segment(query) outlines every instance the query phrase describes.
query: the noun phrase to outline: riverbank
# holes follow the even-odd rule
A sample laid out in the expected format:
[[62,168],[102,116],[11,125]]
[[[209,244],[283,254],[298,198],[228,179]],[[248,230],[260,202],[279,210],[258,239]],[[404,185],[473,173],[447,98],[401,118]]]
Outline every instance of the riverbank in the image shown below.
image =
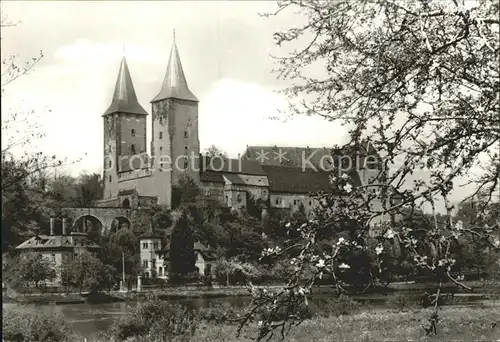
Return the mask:
[[[135,291],[121,292],[116,291],[96,294],[80,294],[76,293],[66,294],[62,293],[32,294],[17,294],[14,296],[3,296],[3,303],[34,304],[52,304],[59,305],[68,304],[89,303],[94,304],[131,301],[139,301],[154,298],[161,300],[179,300],[202,299],[210,299],[232,297],[242,297],[249,296],[248,288],[241,286],[228,286],[230,287],[217,286],[211,287],[199,286],[149,288],[139,292]],[[398,293],[406,293],[410,295],[418,295],[425,292],[433,293],[436,288],[436,284],[422,283],[393,283],[386,287],[372,288],[357,296],[364,297],[383,296]],[[496,286],[487,285],[477,282],[470,282],[466,285],[475,289],[475,292],[484,296],[489,295],[500,294],[500,289]],[[455,295],[468,293],[465,289],[459,288],[453,284],[447,284],[442,288],[441,292]],[[332,286],[318,286],[313,288],[312,295],[320,295],[332,293],[336,291]],[[279,288],[278,284],[273,286],[261,286],[267,288]]]

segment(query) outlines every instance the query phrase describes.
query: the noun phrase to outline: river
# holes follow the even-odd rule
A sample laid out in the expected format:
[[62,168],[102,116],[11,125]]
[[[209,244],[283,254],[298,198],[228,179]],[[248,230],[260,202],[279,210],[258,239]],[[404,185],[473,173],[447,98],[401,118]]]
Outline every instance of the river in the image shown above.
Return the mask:
[[[84,304],[51,305],[49,304],[40,305],[32,304],[25,304],[3,303],[3,310],[7,312],[12,309],[20,310],[28,312],[33,312],[56,313],[62,315],[70,325],[75,333],[81,336],[90,337],[108,329],[112,325],[114,321],[134,310],[139,302],[120,302],[118,303]],[[172,302],[186,305],[193,308],[202,307],[208,307],[215,303],[228,302],[233,306],[238,307],[243,307],[248,301],[250,297],[228,297],[224,298],[218,298],[204,299],[200,298],[194,299],[172,300]],[[354,298],[366,305],[381,307],[387,306],[387,296],[375,296],[372,295]],[[481,297],[467,296],[466,303],[480,306],[483,301]],[[320,294],[314,297],[312,301],[314,302],[331,300],[332,296]]]

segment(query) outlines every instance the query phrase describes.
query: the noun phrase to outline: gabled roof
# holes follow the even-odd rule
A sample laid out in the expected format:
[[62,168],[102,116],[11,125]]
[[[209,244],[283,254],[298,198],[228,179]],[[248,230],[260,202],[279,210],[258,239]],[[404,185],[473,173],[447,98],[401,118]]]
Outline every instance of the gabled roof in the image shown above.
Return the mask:
[[160,92],[155,96],[151,102],[155,102],[161,100],[171,98],[198,102],[198,100],[194,94],[189,90],[182,66],[177,46],[175,40],[175,31],[174,33],[174,39],[164,80]]
[[268,179],[267,181],[267,176],[262,175],[252,175],[236,174],[226,173],[228,174],[223,174],[223,178],[230,184],[239,185],[262,186],[265,187],[269,186]]
[[[84,245],[78,245],[74,244],[75,241],[68,235],[37,235],[20,244],[20,245],[16,247],[17,250],[42,249],[66,248],[83,247],[93,249],[101,248],[100,246],[88,239],[84,239]],[[72,234],[75,235],[87,235],[82,233],[80,234]]]
[[110,105],[103,115],[103,116],[119,112],[131,114],[147,115],[148,114],[139,103],[136,94],[125,57],[123,57],[121,62],[113,96],[112,100]]
[[322,171],[315,171],[311,169],[303,169],[296,167],[291,167],[267,165],[262,165],[263,168],[267,175],[269,182],[269,189],[271,192],[292,193],[309,193],[321,191],[328,191],[330,187],[329,177],[330,173]]
[[236,159],[213,157],[205,156],[201,156],[201,160],[202,164],[200,170],[201,168],[202,173],[205,172],[229,173],[241,174],[254,175],[265,175],[265,174],[261,166],[258,162],[251,160]]
[[[333,165],[337,165],[351,161],[351,166],[354,167],[359,163],[363,165],[366,155],[371,155],[377,158],[380,158],[377,152],[371,143],[367,142],[361,142],[356,149],[346,145],[340,148],[336,147],[328,148],[324,147],[320,148],[298,147],[274,146],[248,146],[243,154],[242,159],[255,161],[263,165],[282,166],[311,168],[324,171],[332,171]],[[356,153],[352,152],[353,150],[357,151],[361,157],[357,158]]]

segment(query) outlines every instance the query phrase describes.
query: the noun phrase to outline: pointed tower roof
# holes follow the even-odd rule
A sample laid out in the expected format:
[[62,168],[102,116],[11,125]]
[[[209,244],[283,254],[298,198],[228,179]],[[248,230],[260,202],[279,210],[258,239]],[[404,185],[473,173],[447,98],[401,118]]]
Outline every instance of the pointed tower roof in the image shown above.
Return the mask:
[[174,36],[168,64],[163,84],[159,94],[150,102],[153,102],[169,98],[173,98],[198,102],[198,100],[194,94],[189,90],[182,66],[177,46],[175,40],[175,29],[174,32]]
[[103,116],[118,112],[133,114],[147,115],[148,114],[139,103],[136,94],[125,57],[123,57],[121,61],[120,67],[111,104],[103,115]]

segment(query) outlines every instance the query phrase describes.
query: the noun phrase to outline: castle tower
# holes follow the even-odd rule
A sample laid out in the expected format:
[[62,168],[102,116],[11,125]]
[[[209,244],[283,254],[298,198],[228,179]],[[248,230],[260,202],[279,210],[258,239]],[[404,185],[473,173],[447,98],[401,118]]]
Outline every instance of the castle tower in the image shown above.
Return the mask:
[[188,87],[177,48],[174,30],[174,38],[163,84],[161,90],[152,100],[152,142],[151,151],[155,173],[154,183],[158,190],[158,203],[170,206],[172,197],[172,187],[178,184],[179,179],[184,175],[192,178],[195,182],[199,183],[199,158],[200,148],[198,132],[198,100]]
[[128,165],[128,160],[135,155],[146,152],[146,123],[147,113],[138,101],[125,57],[123,57],[121,62],[119,71],[112,100],[110,105],[103,115],[104,127],[104,161],[103,170],[104,192],[103,199],[115,198],[118,194],[118,174],[124,165]]

